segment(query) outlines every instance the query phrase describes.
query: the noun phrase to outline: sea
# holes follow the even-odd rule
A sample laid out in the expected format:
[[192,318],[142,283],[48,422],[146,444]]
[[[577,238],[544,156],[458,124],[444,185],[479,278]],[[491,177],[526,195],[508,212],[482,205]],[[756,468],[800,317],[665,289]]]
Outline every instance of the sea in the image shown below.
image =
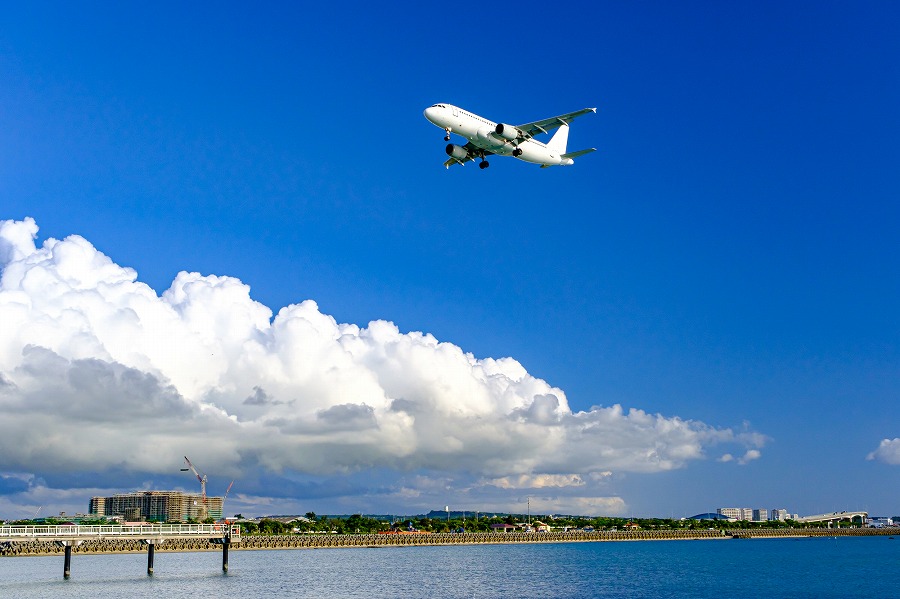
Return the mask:
[[900,536],[755,539],[642,541],[281,550],[229,551],[229,572],[223,573],[220,552],[155,553],[154,574],[148,576],[146,554],[73,554],[70,579],[63,579],[63,556],[0,558],[0,598],[95,598],[99,597],[232,598],[461,598],[520,599],[531,598],[652,598],[675,597],[708,598],[886,598],[900,596],[897,571],[900,564]]

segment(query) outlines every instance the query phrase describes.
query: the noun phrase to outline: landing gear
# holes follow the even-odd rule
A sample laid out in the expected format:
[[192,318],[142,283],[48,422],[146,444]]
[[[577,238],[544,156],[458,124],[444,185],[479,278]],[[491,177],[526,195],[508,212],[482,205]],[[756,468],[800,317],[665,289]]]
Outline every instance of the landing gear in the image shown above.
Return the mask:
[[445,130],[446,132],[446,136],[444,137],[444,141],[450,141],[450,134],[451,130],[448,126]]
[[483,159],[480,163],[479,166],[480,169],[485,169],[489,167],[489,162]]
[[517,157],[521,155],[522,155],[523,151],[519,148],[517,148],[513,150],[512,155],[513,157]]

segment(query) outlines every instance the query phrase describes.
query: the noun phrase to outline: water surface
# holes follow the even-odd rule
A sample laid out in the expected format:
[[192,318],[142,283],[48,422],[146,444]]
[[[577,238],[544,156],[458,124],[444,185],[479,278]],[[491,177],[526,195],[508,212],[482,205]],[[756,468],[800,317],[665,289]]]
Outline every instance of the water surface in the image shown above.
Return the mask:
[[154,576],[146,575],[146,554],[73,555],[71,579],[62,579],[63,556],[0,558],[0,597],[24,598],[160,597],[194,599],[201,597],[276,598],[481,598],[502,599],[555,598],[758,597],[818,597],[852,598],[897,596],[895,565],[900,554],[900,541],[884,537],[827,537],[823,538],[617,542],[249,551],[230,551],[229,573],[221,572],[221,553],[156,553]]

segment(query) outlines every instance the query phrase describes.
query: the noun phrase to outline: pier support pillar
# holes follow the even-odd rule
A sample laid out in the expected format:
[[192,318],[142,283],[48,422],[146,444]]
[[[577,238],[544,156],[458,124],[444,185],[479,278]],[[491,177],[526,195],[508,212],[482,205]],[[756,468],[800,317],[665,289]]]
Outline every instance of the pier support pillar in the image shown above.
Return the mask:
[[71,568],[71,564],[72,546],[70,543],[66,543],[64,547],[64,579],[68,579],[70,576]]
[[71,559],[73,546],[81,545],[81,541],[67,540],[58,540],[54,542],[59,546],[64,547],[64,579],[68,579],[70,577],[71,569]]
[[147,574],[152,575],[154,571],[154,567],[155,545],[160,544],[164,541],[161,539],[142,539],[142,543],[148,545],[147,562]]
[[226,535],[222,541],[223,552],[222,553],[222,566],[223,572],[228,573],[228,554],[230,542],[230,535]]

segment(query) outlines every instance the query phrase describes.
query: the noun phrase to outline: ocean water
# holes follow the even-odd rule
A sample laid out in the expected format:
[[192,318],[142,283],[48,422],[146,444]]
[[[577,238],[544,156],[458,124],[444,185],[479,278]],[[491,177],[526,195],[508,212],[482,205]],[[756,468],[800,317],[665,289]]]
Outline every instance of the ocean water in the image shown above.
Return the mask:
[[861,598],[900,596],[896,567],[900,562],[900,537],[821,538],[659,541],[460,546],[250,551],[230,551],[228,574],[221,572],[221,553],[155,553],[155,575],[146,575],[146,554],[73,555],[71,579],[63,580],[63,556],[0,558],[0,597],[21,599],[43,597],[68,598],[123,597],[208,598],[413,598],[647,598],[670,597]]

